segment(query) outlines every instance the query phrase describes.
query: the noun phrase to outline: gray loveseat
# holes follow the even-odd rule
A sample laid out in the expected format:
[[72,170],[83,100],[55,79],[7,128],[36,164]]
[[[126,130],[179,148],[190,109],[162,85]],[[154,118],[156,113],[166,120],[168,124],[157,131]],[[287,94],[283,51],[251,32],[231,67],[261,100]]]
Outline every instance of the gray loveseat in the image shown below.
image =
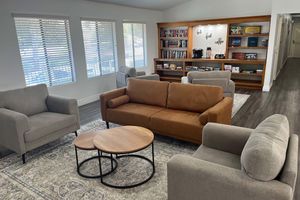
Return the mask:
[[55,140],[64,135],[73,132],[77,135],[76,131],[80,128],[78,107],[75,99],[70,100],[52,96],[49,96],[47,86],[45,85],[37,85],[31,87],[1,92],[0,93],[0,145],[17,153],[22,155],[23,163],[25,163],[25,153],[31,150]]
[[296,184],[298,168],[298,136],[294,134],[289,134],[288,122],[285,116],[279,115],[273,115],[265,120],[255,129],[244,128],[226,125],[216,124],[210,123],[204,127],[203,134],[202,144],[193,156],[181,155],[174,156],[168,163],[168,199],[171,200],[274,200],[292,200]]
[[192,72],[188,72],[187,77],[183,77],[182,79],[182,83],[190,83],[195,84],[210,85],[219,86],[223,88],[225,97],[229,97],[234,98],[235,88],[235,84],[231,79],[231,72],[229,71],[210,71],[206,72],[190,71]]
[[116,80],[117,88],[126,87],[129,78],[141,79],[150,80],[160,80],[160,78],[158,74],[145,75],[147,74],[143,71],[136,71],[136,69],[135,68],[122,66],[120,68],[119,66],[119,70],[116,74]]

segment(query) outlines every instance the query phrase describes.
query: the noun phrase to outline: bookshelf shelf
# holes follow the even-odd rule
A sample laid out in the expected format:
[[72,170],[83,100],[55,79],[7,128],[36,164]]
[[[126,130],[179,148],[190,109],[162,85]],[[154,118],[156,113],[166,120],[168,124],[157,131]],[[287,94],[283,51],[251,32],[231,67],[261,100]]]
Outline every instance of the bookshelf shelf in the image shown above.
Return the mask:
[[[162,81],[181,82],[181,77],[186,75],[191,70],[223,70],[230,65],[236,69],[239,69],[240,73],[232,73],[232,80],[235,81],[237,88],[262,89],[264,82],[264,78],[266,62],[266,58],[268,47],[266,45],[269,38],[269,29],[271,16],[260,16],[233,18],[219,19],[179,22],[158,23],[158,49],[159,55],[154,60],[155,73],[159,74]],[[225,54],[225,59],[208,59],[204,58],[194,59],[192,58],[193,52],[193,34],[195,34],[194,28],[200,25],[213,25],[216,24],[226,24],[228,27],[225,46],[226,50]],[[234,30],[234,26],[240,26],[244,31],[244,26],[261,26],[260,33],[248,34],[250,32],[242,31],[238,36]],[[255,60],[232,59],[233,53],[256,53],[257,56]],[[253,48],[248,46],[251,37],[257,37],[258,39],[257,45]],[[240,38],[240,45],[236,47],[231,45],[234,38]],[[168,68],[171,64],[181,68],[177,70],[172,70]]]

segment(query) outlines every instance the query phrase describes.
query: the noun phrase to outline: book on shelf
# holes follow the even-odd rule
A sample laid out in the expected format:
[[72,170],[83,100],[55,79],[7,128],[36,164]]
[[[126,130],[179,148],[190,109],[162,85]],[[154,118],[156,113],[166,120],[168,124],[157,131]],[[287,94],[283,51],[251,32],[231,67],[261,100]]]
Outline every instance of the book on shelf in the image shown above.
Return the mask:
[[161,55],[162,58],[174,59],[183,58],[187,58],[187,53],[186,51],[172,50],[162,50]]
[[164,48],[187,48],[187,40],[161,40],[161,47]]
[[186,29],[161,29],[160,33],[160,37],[188,37],[188,30]]

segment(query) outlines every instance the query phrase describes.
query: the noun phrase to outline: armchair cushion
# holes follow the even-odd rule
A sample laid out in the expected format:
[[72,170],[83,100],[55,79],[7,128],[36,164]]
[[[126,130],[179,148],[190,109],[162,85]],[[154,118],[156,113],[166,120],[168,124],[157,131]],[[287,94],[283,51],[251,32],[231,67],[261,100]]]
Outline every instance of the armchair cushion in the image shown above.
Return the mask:
[[217,71],[201,72],[196,71],[194,72],[189,72],[187,75],[189,82],[192,83],[193,79],[200,79],[215,78],[213,79],[218,78],[223,78],[229,80],[231,79],[231,72],[229,71]]
[[40,138],[48,135],[52,133],[71,126],[76,124],[77,120],[75,115],[71,115],[56,113],[49,112],[45,112],[43,113],[37,114],[30,117],[29,118],[29,124],[30,130],[24,134],[25,142],[32,142]]
[[222,87],[224,89],[226,89],[228,87],[229,81],[228,79],[222,78],[205,78],[201,79],[193,79],[192,82],[193,84],[210,85]]
[[112,99],[108,101],[108,107],[111,108],[115,108],[121,105],[125,104],[129,102],[129,96],[127,95],[122,95],[122,96]]
[[289,139],[289,125],[288,121],[286,117],[282,115],[277,114],[269,117],[259,124],[255,130],[251,134],[242,152],[241,158],[241,162],[243,170],[251,177],[258,180],[263,181],[268,181],[272,180],[276,178],[280,172],[285,162],[286,157],[286,153]]
[[42,85],[38,85],[24,88],[0,92],[0,100],[1,98],[0,107],[1,107],[21,113],[25,115],[29,116],[47,111],[46,98],[47,100],[48,93],[47,86],[44,84],[40,84]]

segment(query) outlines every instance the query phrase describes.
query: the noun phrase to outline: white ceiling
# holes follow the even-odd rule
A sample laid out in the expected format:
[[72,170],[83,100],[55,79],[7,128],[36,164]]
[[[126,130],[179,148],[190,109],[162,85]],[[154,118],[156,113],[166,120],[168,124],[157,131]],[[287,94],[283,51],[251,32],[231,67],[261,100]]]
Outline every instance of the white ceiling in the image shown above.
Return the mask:
[[174,7],[175,6],[179,4],[184,3],[189,1],[191,0],[91,0],[93,1],[105,3],[114,4],[132,7],[148,9],[157,10],[163,10]]

